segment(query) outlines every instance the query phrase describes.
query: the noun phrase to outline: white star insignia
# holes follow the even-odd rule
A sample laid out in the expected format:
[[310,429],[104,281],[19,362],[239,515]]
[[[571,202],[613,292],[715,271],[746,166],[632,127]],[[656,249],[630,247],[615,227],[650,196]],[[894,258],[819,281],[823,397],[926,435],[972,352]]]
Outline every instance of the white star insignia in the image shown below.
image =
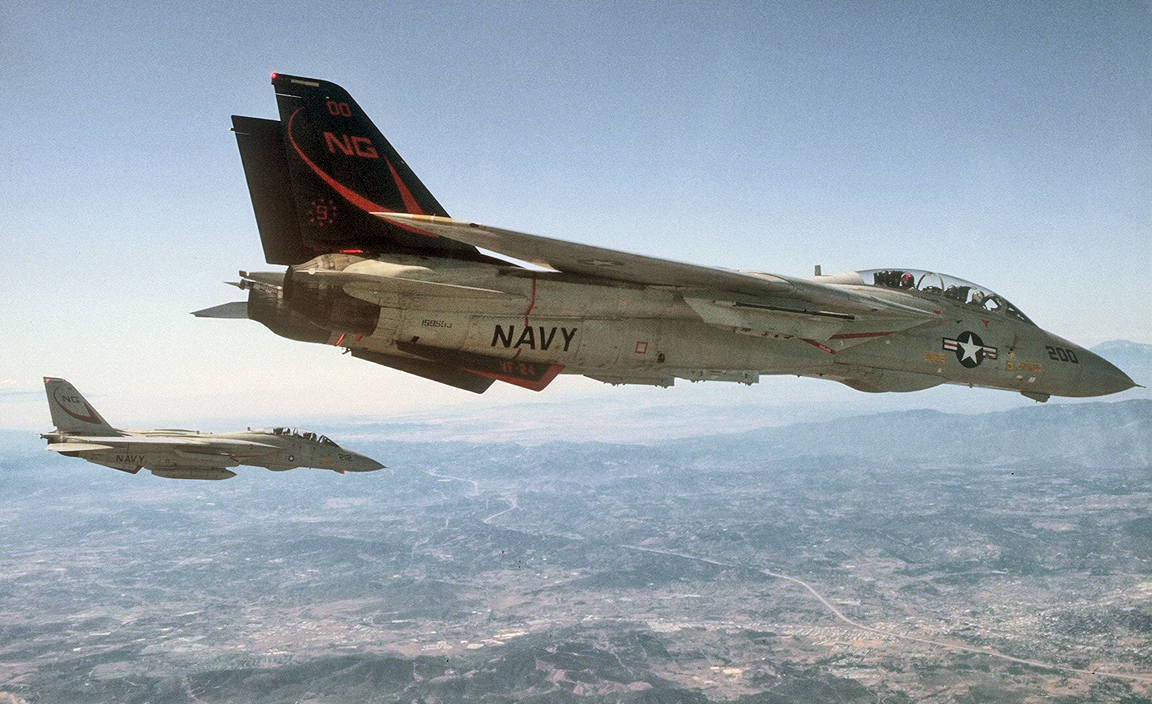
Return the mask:
[[956,340],[964,351],[961,361],[968,359],[977,360],[976,353],[982,350],[982,345],[977,344],[972,341],[971,336],[965,341]]

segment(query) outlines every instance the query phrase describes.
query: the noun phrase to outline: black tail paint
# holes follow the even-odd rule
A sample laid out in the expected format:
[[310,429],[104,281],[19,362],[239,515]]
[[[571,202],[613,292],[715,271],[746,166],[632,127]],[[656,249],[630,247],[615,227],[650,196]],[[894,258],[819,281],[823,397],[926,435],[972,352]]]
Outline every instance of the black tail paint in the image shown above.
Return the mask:
[[325,252],[352,251],[367,253],[409,252],[472,260],[488,260],[472,246],[410,230],[369,215],[380,211],[447,216],[446,212],[344,89],[330,82],[272,74],[280,115],[280,122],[233,115],[233,123],[268,264],[298,264]]

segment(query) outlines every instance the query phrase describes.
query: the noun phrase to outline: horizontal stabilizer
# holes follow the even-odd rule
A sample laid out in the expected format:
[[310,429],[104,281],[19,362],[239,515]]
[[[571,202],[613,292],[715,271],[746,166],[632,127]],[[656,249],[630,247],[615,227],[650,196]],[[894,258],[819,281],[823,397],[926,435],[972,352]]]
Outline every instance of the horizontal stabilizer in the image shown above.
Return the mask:
[[51,451],[64,453],[67,452],[84,452],[100,450],[109,450],[116,449],[112,446],[93,443],[77,442],[62,442],[60,443],[50,443],[45,449]]
[[250,272],[241,270],[239,274],[243,279],[260,283],[275,287],[282,287],[284,283],[285,272]]
[[235,319],[248,319],[248,303],[245,301],[237,301],[223,304],[197,311],[191,312],[195,317],[206,318]]
[[[232,438],[216,437],[210,434],[183,436],[175,434],[190,432],[178,430],[158,430],[154,431],[126,431],[126,435],[113,437],[93,436],[85,437],[86,443],[94,446],[108,444],[108,448],[101,447],[100,449],[122,449],[128,446],[150,445],[154,450],[177,449],[191,453],[229,455],[241,453],[245,451],[262,452],[277,446],[259,442]],[[154,432],[156,435],[147,435],[143,432]]]

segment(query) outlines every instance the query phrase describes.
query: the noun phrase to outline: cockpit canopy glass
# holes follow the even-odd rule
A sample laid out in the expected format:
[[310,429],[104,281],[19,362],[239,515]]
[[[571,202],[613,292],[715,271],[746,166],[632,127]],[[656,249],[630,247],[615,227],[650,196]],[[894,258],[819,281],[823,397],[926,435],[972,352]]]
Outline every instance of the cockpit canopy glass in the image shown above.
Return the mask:
[[336,443],[325,436],[313,432],[292,428],[283,427],[273,428],[272,433],[277,436],[288,437],[294,437],[328,446],[339,447]]
[[1017,308],[1001,296],[991,290],[968,281],[933,272],[910,269],[875,269],[856,272],[866,285],[881,286],[905,290],[931,296],[939,296],[963,304],[980,308],[990,313],[999,314],[1031,324],[1035,324]]

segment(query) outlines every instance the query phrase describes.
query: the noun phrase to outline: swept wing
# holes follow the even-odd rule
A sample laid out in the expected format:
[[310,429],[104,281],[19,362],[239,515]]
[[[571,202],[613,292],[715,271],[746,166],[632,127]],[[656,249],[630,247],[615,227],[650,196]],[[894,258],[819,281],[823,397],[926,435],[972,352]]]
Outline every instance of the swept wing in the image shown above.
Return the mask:
[[690,264],[555,239],[438,216],[376,212],[378,218],[435,236],[448,238],[560,272],[643,285],[675,287],[683,290],[685,301],[708,323],[760,332],[828,339],[860,322],[876,324],[891,332],[937,320],[937,311],[878,296],[872,292],[779,275],[739,271]]
[[228,457],[262,454],[277,446],[258,442],[226,438],[165,436],[128,434],[123,436],[104,437],[98,436],[85,436],[81,439],[71,439],[67,441],[48,444],[47,450],[61,452],[88,452],[100,450],[111,450],[133,446],[147,445],[157,451],[170,451],[200,456],[213,455]]

